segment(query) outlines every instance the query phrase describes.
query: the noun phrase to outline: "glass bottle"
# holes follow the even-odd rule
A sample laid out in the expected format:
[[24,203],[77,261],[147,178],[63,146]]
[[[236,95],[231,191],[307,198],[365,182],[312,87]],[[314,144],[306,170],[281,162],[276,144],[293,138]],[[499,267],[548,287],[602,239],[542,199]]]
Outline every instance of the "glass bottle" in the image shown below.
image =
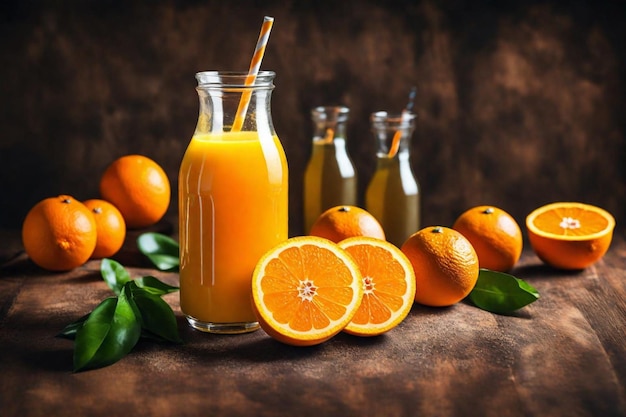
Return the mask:
[[377,218],[383,227],[388,241],[399,247],[404,243],[409,236],[419,230],[420,224],[420,196],[418,183],[411,169],[410,156],[410,140],[414,132],[416,115],[409,112],[394,115],[386,112],[376,112],[371,115],[371,128],[377,143],[377,163],[375,172],[366,189],[366,209]]
[[[199,115],[196,128],[182,161],[179,173],[180,293],[181,309],[192,327],[202,331],[218,333],[240,333],[256,330],[259,326],[251,305],[250,292],[253,269],[263,253],[288,237],[288,169],[284,150],[274,130],[270,109],[275,72],[265,71],[259,73],[253,85],[245,86],[247,73],[209,71],[197,73],[199,104]],[[243,113],[237,111],[241,103],[244,109]]]
[[349,109],[344,106],[323,106],[312,109],[311,114],[314,128],[312,144],[312,152],[305,171],[304,182],[304,233],[308,233],[312,225],[322,212],[330,208],[339,205],[357,205],[357,180],[355,168],[348,154],[346,144],[346,127],[349,113]]

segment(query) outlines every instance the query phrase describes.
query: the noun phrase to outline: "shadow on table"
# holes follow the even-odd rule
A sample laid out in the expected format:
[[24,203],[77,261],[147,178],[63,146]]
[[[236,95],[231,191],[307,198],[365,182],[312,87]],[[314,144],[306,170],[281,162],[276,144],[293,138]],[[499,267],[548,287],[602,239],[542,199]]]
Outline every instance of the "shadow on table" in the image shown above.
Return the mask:
[[4,359],[11,358],[4,366],[8,368],[13,367],[29,369],[33,371],[43,370],[50,372],[71,372],[73,357],[73,342],[55,337],[63,326],[57,323],[57,320],[45,321],[36,319],[28,320],[20,319],[19,327],[8,325],[4,327],[0,347],[0,354]]
[[303,347],[287,345],[272,338],[261,329],[251,333],[238,335],[223,335],[207,334],[191,329],[183,317],[177,316],[180,335],[185,342],[182,346],[173,348],[180,349],[181,354],[191,361],[197,361],[205,364],[215,361],[223,362],[227,361],[265,363],[303,360],[326,356],[328,352],[340,350],[350,350],[356,347],[373,347],[387,344],[387,334],[373,337],[358,337],[341,332],[327,341],[317,345]]
[[520,266],[513,269],[510,274],[518,278],[526,280],[543,279],[552,279],[569,278],[584,275],[585,270],[563,270],[555,268],[543,263],[535,263]]

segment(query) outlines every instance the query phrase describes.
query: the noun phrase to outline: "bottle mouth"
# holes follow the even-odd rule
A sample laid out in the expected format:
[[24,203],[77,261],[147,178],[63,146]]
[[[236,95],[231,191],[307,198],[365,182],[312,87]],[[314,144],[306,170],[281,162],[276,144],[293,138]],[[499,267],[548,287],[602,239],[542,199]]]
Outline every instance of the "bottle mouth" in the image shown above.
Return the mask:
[[238,71],[204,71],[196,73],[195,77],[198,83],[198,87],[207,89],[216,88],[274,88],[273,81],[276,74],[272,71],[259,71],[254,80],[253,84],[247,84],[246,81],[248,78],[248,72]]
[[349,113],[349,108],[345,106],[319,106],[311,109],[311,114],[314,120],[334,122],[344,122],[347,120]]
[[371,114],[371,121],[374,126],[395,126],[398,128],[402,128],[411,127],[417,117],[415,113],[410,112],[396,113],[391,113],[384,111],[379,111]]

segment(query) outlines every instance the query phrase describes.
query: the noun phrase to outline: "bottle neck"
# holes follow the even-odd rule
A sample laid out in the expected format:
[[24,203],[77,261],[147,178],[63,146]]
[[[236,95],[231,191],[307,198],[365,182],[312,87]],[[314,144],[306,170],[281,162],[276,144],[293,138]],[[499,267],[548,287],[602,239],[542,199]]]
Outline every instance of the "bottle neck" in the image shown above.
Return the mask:
[[199,99],[199,115],[195,134],[219,133],[241,131],[251,131],[271,135],[275,135],[271,114],[271,94],[274,87],[273,82],[274,72],[260,72],[253,85],[246,85],[247,73],[239,73],[211,71],[197,74],[198,84],[197,91]]
[[311,113],[313,124],[313,143],[321,144],[339,142],[345,145],[346,133],[346,128],[348,119],[349,109],[343,106],[330,106],[326,107],[318,107],[313,109]]
[[346,127],[344,123],[328,123],[321,127],[315,130],[313,136],[313,143],[324,144],[326,143],[330,144],[334,143],[340,146],[345,146],[346,134]]
[[376,141],[377,151],[378,158],[385,158],[389,159],[393,158],[404,159],[408,160],[410,149],[410,141],[414,131],[414,123],[415,115],[411,113],[404,113],[397,115],[391,115],[386,112],[376,112],[371,117],[371,129]]

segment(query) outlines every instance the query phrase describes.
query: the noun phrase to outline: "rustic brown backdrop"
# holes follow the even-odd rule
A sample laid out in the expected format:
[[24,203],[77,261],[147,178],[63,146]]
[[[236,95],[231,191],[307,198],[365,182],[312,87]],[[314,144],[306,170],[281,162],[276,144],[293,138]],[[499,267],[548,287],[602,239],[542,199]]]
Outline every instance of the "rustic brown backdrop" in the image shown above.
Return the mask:
[[[210,69],[247,69],[264,14],[276,18],[262,68],[278,72],[272,107],[275,127],[285,147],[290,166],[290,234],[302,233],[301,183],[311,141],[310,107],[325,104],[344,104],[350,107],[349,149],[358,169],[361,195],[373,171],[374,147],[368,124],[368,114],[377,110],[401,110],[412,85],[419,87],[416,108],[419,118],[412,146],[412,164],[423,189],[423,224],[451,224],[459,213],[476,204],[495,204],[510,212],[521,223],[531,209],[554,200],[576,200],[601,205],[616,215],[620,226],[626,218],[626,148],[624,133],[626,34],[622,23],[626,10],[624,1],[520,2],[424,1],[214,1],[71,1],[60,2],[4,0],[0,5],[0,187],[0,228],[18,229],[28,209],[38,200],[64,192],[84,200],[97,196],[97,181],[107,164],[123,154],[142,153],[161,163],[175,186],[178,166],[196,123],[197,111],[194,72]],[[171,214],[176,215],[175,188]]]

